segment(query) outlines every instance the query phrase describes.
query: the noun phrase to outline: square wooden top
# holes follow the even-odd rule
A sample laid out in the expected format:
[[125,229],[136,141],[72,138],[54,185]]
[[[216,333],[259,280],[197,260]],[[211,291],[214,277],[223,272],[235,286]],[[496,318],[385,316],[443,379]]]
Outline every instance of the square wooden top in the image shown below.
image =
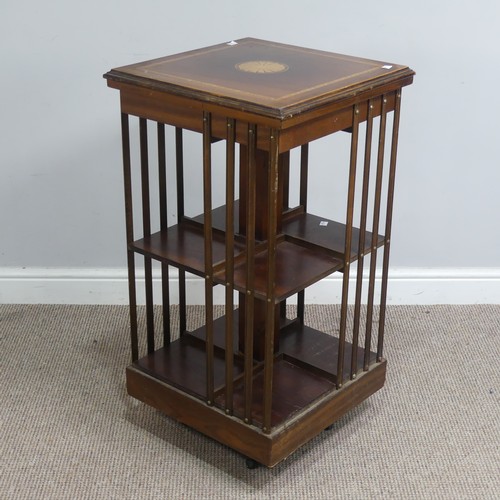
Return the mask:
[[406,66],[354,57],[250,38],[238,40],[171,56],[113,69],[103,77],[119,84],[126,83],[199,100],[223,105],[282,119],[316,108],[327,103],[353,96],[360,92],[398,80],[404,85],[411,83],[414,72]]

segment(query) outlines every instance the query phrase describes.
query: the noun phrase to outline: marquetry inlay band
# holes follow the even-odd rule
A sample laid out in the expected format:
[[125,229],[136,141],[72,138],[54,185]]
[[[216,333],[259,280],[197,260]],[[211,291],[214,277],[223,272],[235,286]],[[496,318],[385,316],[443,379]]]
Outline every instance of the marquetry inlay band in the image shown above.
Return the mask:
[[282,63],[271,61],[259,60],[254,61],[248,61],[241,63],[236,64],[235,67],[239,70],[244,72],[253,73],[263,74],[272,73],[279,73],[287,71],[290,67],[287,65]]

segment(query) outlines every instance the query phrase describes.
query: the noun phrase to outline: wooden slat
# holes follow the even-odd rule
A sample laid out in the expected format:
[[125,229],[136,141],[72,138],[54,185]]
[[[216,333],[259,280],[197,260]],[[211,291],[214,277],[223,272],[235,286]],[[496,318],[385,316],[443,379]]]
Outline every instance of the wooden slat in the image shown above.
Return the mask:
[[[165,131],[165,125],[161,123],[157,123],[158,154],[159,197],[160,215],[160,229],[165,232],[168,228],[168,214],[166,156]],[[169,265],[162,262],[161,267],[162,293],[162,308],[163,330],[163,339],[164,345],[169,344],[171,339],[170,322],[170,304],[169,281]]]
[[[300,167],[300,176],[299,199],[299,204],[302,208],[303,212],[307,212],[308,179],[308,170],[309,148],[309,144],[308,143],[301,145]],[[305,290],[299,292],[297,298],[297,316],[302,325],[304,322],[305,299]]]
[[[141,173],[142,203],[143,233],[144,237],[151,236],[150,199],[149,174],[148,142],[147,133],[147,120],[142,118],[139,121],[140,143]],[[147,330],[147,347],[148,353],[153,353],[155,348],[154,331],[153,291],[152,276],[152,262],[150,257],[144,256],[145,282],[146,316]]]
[[204,248],[205,270],[205,314],[206,336],[206,364],[207,404],[212,405],[214,400],[214,370],[213,329],[213,269],[212,246],[212,185],[211,146],[211,113],[205,112],[203,116],[203,191],[204,213]]
[[[279,186],[278,199],[281,201],[280,220],[282,219],[282,214],[288,211],[290,200],[290,150],[279,155]],[[287,300],[285,299],[280,302],[279,313],[280,318],[284,319],[286,318]],[[277,230],[281,233],[281,220],[278,224]]]
[[353,108],[353,122],[352,131],[349,178],[347,204],[345,245],[344,256],[344,266],[342,290],[341,315],[339,333],[339,343],[337,367],[337,389],[341,388],[343,383],[343,370],[346,328],[347,322],[348,294],[350,267],[350,263],[354,202],[355,191],[356,171],[358,140],[359,110],[357,104]]
[[278,221],[278,196],[279,174],[278,161],[279,163],[278,145],[279,143],[278,130],[271,128],[270,139],[269,170],[268,185],[268,240],[267,263],[267,276],[265,338],[264,373],[263,410],[264,416],[263,431],[267,433],[271,432],[272,407],[273,399],[272,399],[274,356],[275,303],[275,287],[276,265],[277,237],[276,233]]
[[300,169],[300,184],[299,205],[303,207],[305,213],[307,211],[307,205],[308,183],[308,168],[309,148],[309,144],[307,143],[301,146]]
[[[175,132],[176,156],[176,173],[177,195],[177,221],[179,225],[184,218],[184,166],[183,143],[183,133],[182,128],[176,127]],[[179,281],[179,330],[181,336],[186,330],[186,272],[182,269],[178,269]]]
[[244,349],[244,397],[245,401],[244,412],[244,421],[250,424],[252,420],[253,367],[254,317],[254,274],[255,260],[256,200],[256,156],[257,152],[256,145],[257,130],[255,124],[248,124],[248,146],[247,150],[248,154],[246,178],[247,193],[246,194],[246,274],[245,281],[246,285],[245,306]]
[[[121,115],[122,143],[123,170],[124,174],[124,189],[125,209],[127,246],[131,245],[134,239],[133,226],[132,182],[131,177],[130,137],[129,124],[129,119],[127,114],[123,113]],[[131,339],[131,351],[132,361],[138,360],[138,332],[137,315],[136,292],[135,265],[135,255],[133,251],[128,248],[127,255],[128,278],[129,300],[130,327]]]
[[387,113],[387,96],[383,95],[382,98],[378,145],[377,164],[377,168],[375,188],[371,246],[369,282],[367,304],[367,311],[363,369],[367,372],[369,365],[370,357],[371,339],[373,315],[374,297],[377,254],[377,235],[379,228],[381,199],[384,162]]
[[[357,346],[358,344],[360,321],[363,273],[367,212],[369,189],[370,168],[372,146],[373,112],[374,106],[372,101],[368,102],[368,112],[366,129],[364,162],[362,194],[360,220],[358,246],[358,251],[357,274],[354,313],[353,338],[352,345]],[[350,379],[356,378],[357,373],[357,350],[353,350],[351,360]]]
[[387,200],[385,234],[385,242],[382,271],[381,296],[377,349],[377,360],[381,362],[383,354],[383,346],[385,323],[386,308],[387,288],[390,248],[394,191],[399,128],[401,103],[401,88],[396,94],[396,104],[394,112],[390,164]]
[[158,158],[159,195],[160,219],[160,228],[163,230],[167,229],[168,225],[168,214],[167,185],[166,162],[165,124],[157,123]]
[[289,207],[290,180],[290,152],[288,151],[279,155],[279,168],[280,172],[279,189],[281,190],[279,194],[279,198],[282,203],[281,209],[284,213]]
[[234,296],[234,218],[235,174],[235,119],[227,119],[227,126],[226,157],[226,258],[225,267],[226,279],[225,314],[226,318],[225,329],[225,408],[227,414],[233,414],[233,398],[234,358],[233,354],[234,350],[233,334],[234,328],[233,322]]

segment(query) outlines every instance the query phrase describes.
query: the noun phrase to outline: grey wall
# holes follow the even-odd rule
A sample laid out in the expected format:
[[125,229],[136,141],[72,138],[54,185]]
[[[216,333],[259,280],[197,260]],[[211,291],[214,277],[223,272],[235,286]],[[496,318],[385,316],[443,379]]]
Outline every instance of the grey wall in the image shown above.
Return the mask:
[[[500,3],[495,0],[457,2],[452,0],[407,2],[384,0],[284,2],[193,1],[173,2],[149,0],[89,0],[85,2],[4,0],[0,7],[0,145],[0,267],[28,267],[111,268],[125,266],[118,92],[107,88],[101,75],[110,68],[246,36],[250,36],[403,64],[417,70],[415,84],[404,91],[392,254],[393,267],[500,267],[498,216],[500,209],[500,152],[499,33]],[[319,148],[314,156],[319,174],[318,189],[323,189],[321,179],[328,177],[329,159],[328,150]],[[314,197],[318,213],[324,210],[318,197]]]

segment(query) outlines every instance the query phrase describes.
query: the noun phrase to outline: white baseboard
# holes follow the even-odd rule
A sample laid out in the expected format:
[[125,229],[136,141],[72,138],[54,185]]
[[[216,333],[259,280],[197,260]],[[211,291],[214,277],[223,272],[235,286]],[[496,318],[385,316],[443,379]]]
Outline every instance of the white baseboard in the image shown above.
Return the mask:
[[[0,268],[0,303],[47,304],[128,304],[127,269],[81,269],[61,268],[53,269],[31,268],[20,269],[8,268]],[[500,303],[500,268],[395,268],[390,270],[388,289],[388,304],[469,304]],[[306,302],[313,304],[340,303],[341,276],[337,274],[321,281],[308,289],[306,295]],[[204,304],[204,282],[199,278],[188,274],[187,287],[188,304]],[[172,268],[171,277],[171,303],[178,303],[177,271]],[[214,303],[223,303],[224,295],[222,286],[216,286],[214,293]],[[155,298],[161,301],[159,273],[154,273]],[[143,287],[138,284],[138,302],[143,302]],[[354,290],[354,279],[349,289]]]

